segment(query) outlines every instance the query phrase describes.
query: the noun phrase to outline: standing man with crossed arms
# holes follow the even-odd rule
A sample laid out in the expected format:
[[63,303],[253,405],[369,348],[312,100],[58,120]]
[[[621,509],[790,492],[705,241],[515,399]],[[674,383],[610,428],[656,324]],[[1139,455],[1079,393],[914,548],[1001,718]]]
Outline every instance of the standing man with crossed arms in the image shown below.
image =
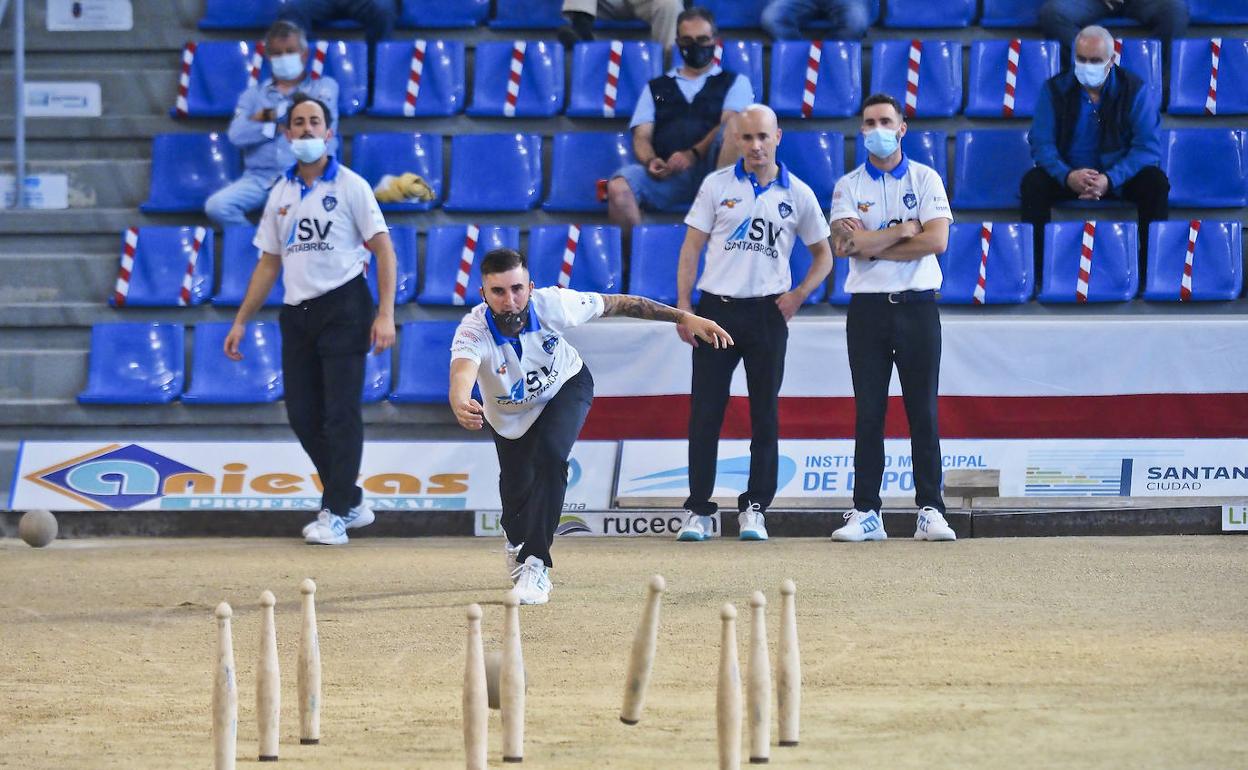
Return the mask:
[[935,170],[905,157],[899,144],[907,129],[899,103],[887,94],[874,94],[864,101],[861,128],[869,158],[839,180],[834,189],[831,215],[836,256],[851,256],[845,290],[852,295],[847,316],[847,347],[855,400],[854,507],[845,514],[846,524],[832,533],[832,540],[852,542],[887,539],[880,513],[880,491],[884,467],[884,427],[892,369],[896,365],[910,428],[916,503],[919,507],[915,540],[955,540],[955,535],[943,516],[945,508],[941,493],[942,470],[937,421],[937,402],[941,341],[940,321],[935,296],[943,280],[936,254],[945,251],[952,214],[941,179]]
[[[752,435],[749,486],[737,499],[741,540],[767,540],[764,513],[774,498],[778,480],[778,397],[783,375],[788,332],[787,324],[810,293],[826,279],[832,265],[828,223],[812,190],[774,157],[782,135],[775,114],[767,105],[747,105],[732,124],[742,157],[736,164],[707,175],[685,220],[688,227],[678,266],[678,308],[692,313],[691,297],[700,253],[707,243],[705,269],[696,286],[702,292],[696,313],[721,324],[737,343],[729,349],[701,345],[683,328],[677,330],[683,340],[694,347],[688,451],[690,495],[685,502],[686,517],[677,540],[699,541],[711,538],[717,505],[710,500],[715,487],[718,443],[734,370],[743,359],[749,396]],[[814,260],[801,283],[794,287],[789,262],[796,237],[808,246]]]
[[[223,348],[227,356],[238,361],[246,323],[263,304],[277,279],[283,273],[285,294],[280,315],[283,378],[288,421],[318,472],[323,490],[320,515],[302,530],[308,544],[340,545],[348,542],[346,530],[371,524],[375,517],[356,484],[363,452],[362,394],[366,356],[371,346],[382,352],[394,343],[395,256],[384,218],[368,183],[327,153],[326,142],[333,134],[329,106],[311,97],[298,93],[287,116],[285,132],[297,161],[272,189],[253,243],[262,252]],[[365,276],[371,252],[377,257],[380,307],[375,311]]]

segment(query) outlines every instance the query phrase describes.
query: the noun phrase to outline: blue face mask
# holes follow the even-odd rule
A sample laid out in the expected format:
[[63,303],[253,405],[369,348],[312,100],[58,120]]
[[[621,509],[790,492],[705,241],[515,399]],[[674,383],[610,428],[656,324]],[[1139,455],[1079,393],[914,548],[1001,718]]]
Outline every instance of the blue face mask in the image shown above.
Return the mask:
[[291,149],[296,158],[303,163],[314,163],[324,156],[326,152],[326,143],[324,139],[315,137],[296,139],[290,142]]
[[889,157],[899,149],[899,141],[896,130],[884,128],[877,128],[870,132],[864,133],[864,145],[871,155],[881,159]]
[[300,53],[291,53],[270,57],[271,70],[276,79],[286,81],[298,80],[303,76],[304,66]]
[[1084,63],[1076,62],[1074,66],[1075,76],[1079,83],[1088,88],[1098,88],[1104,83],[1107,78],[1109,69],[1106,63]]

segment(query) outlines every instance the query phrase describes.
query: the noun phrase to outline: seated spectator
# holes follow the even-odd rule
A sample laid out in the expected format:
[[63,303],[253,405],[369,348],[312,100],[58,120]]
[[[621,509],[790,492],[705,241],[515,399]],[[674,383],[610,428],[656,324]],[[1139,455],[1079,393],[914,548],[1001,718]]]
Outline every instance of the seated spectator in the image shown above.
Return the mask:
[[1163,51],[1168,53],[1170,39],[1184,35],[1189,22],[1189,12],[1186,0],[1046,0],[1039,10],[1040,26],[1047,37],[1061,42],[1064,56],[1068,56],[1075,38],[1082,28],[1108,18],[1132,18],[1149,27],[1149,36],[1163,40]]
[[662,45],[665,53],[671,48],[676,37],[677,19],[684,8],[684,0],[564,0],[561,8],[569,23],[557,30],[557,36],[564,46],[570,48],[578,42],[594,40],[592,27],[597,14],[613,20],[639,19],[650,25],[652,39]]
[[[265,49],[273,75],[240,94],[228,133],[229,140],[243,152],[244,172],[240,178],[210,196],[205,203],[206,215],[219,226],[248,224],[247,212],[259,209],[266,201],[270,189],[280,176],[296,162],[288,141],[281,129],[296,92],[302,92],[330,106],[333,124],[337,125],[338,84],[327,75],[313,81],[308,73],[308,46],[306,37],[300,28],[286,21],[276,21],[266,34]],[[336,156],[337,138],[329,141],[329,153]]]
[[761,26],[774,40],[793,40],[804,39],[800,27],[816,20],[828,20],[833,27],[824,37],[828,39],[856,40],[863,38],[870,24],[868,0],[772,0],[764,9],[761,16]]
[[1138,209],[1141,277],[1147,248],[1148,223],[1168,218],[1169,181],[1160,167],[1160,106],[1152,102],[1141,79],[1113,63],[1113,37],[1104,27],[1090,26],[1082,30],[1075,40],[1074,70],[1060,73],[1047,81],[1038,100],[1029,142],[1036,165],[1021,181],[1022,219],[1035,227],[1036,278],[1039,283],[1042,260],[1043,227],[1051,218],[1051,208],[1057,201],[1119,199],[1133,202]]
[[717,36],[712,13],[704,8],[694,7],[679,14],[677,42],[684,64],[649,82],[640,95],[630,125],[637,162],[619,169],[607,185],[609,220],[622,228],[626,242],[633,226],[641,222],[640,208],[662,210],[691,202],[704,176],[716,168],[733,163],[739,156],[734,142],[723,143],[723,128],[730,118],[754,100],[748,77],[726,71],[712,63]]

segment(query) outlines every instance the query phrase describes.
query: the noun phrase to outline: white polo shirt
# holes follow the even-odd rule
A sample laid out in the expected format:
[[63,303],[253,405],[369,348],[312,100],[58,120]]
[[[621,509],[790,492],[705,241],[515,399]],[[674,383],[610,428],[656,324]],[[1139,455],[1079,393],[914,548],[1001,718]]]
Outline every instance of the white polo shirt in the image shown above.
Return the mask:
[[605,309],[602,294],[548,287],[534,290],[530,299],[529,323],[516,338],[507,338],[499,332],[484,301],[474,307],[459,324],[451,345],[451,357],[478,362],[478,384],[482,395],[485,418],[496,432],[508,439],[517,439],[526,432],[566,381],[581,371],[583,362],[577,350],[562,337],[565,331],[601,316]]
[[696,285],[699,290],[722,296],[741,298],[769,296],[789,291],[794,286],[789,260],[797,237],[807,246],[828,238],[831,232],[813,190],[780,164],[777,177],[765,187],[760,187],[754,175],[745,170],[743,160],[733,166],[720,169],[706,176],[684,221],[689,226],[709,234],[704,270]]
[[[884,172],[867,162],[843,176],[835,185],[829,219],[858,218],[867,230],[881,230],[907,220],[918,220],[922,225],[936,218],[953,219],[940,175],[930,167],[910,160],[903,154],[901,163],[892,171]],[[873,293],[932,290],[941,288],[943,278],[937,257],[930,254],[911,261],[876,260],[868,258],[851,258],[845,287],[846,293]]]
[[331,156],[321,178],[308,189],[293,165],[271,190],[253,242],[260,251],[282,256],[285,305],[294,305],[322,295],[345,284],[363,272],[371,256],[364,244],[376,234],[389,231],[370,186],[364,179]]

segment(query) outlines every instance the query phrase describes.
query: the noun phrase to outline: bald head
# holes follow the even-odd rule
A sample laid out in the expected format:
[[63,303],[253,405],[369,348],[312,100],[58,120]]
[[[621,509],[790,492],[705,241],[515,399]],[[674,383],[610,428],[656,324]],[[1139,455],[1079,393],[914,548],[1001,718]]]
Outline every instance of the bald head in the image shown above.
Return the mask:
[[735,132],[746,169],[756,174],[770,175],[770,169],[775,165],[775,152],[780,140],[782,132],[778,125],[777,116],[770,107],[760,104],[751,104],[743,109],[735,118]]

